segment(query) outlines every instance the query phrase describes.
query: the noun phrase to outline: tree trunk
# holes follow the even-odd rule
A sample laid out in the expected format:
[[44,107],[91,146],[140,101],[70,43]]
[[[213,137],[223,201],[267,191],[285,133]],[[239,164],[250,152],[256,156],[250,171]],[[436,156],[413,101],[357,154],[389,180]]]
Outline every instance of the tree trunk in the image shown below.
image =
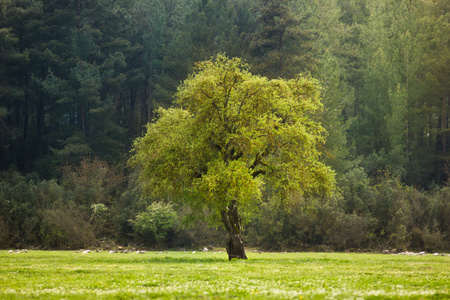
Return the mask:
[[228,206],[226,211],[222,211],[221,214],[222,221],[226,229],[229,234],[229,239],[226,247],[229,259],[230,260],[234,258],[239,259],[247,259],[241,235],[241,220],[238,214],[237,207],[237,201],[235,200]]

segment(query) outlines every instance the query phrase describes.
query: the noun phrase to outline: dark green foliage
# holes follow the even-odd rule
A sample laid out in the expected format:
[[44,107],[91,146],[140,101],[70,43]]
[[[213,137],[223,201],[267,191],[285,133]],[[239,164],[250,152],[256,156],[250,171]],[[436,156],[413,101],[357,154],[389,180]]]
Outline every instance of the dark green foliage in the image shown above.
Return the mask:
[[398,179],[387,173],[380,173],[374,180],[370,181],[360,168],[349,172],[340,180],[341,194],[329,199],[306,199],[299,197],[293,197],[291,201],[281,206],[270,200],[261,205],[261,211],[249,227],[253,242],[260,247],[281,250],[287,249],[322,250],[380,250],[387,249],[396,249],[400,251],[410,249],[432,251],[443,251],[449,247],[448,194],[447,188],[434,192],[420,192],[412,188],[403,186]]
[[102,1],[53,1],[2,1],[0,31],[0,154],[0,170],[7,170],[12,164],[22,172],[37,171],[42,178],[50,179],[55,177],[60,164],[76,161],[80,155],[89,153],[116,164],[122,162],[132,140],[141,134],[145,123],[154,120],[158,106],[170,107],[177,86],[191,71],[195,62],[207,59],[219,52],[245,57],[253,66],[253,71],[271,77],[291,78],[299,73],[311,73],[322,82],[324,108],[323,125],[331,133],[325,148],[329,155],[328,161],[340,173],[357,163],[371,176],[378,170],[388,167],[406,183],[425,188],[444,184],[448,177],[448,151],[450,140],[448,136],[448,86],[449,13],[444,1],[424,2],[416,0],[408,2],[385,0],[376,2],[327,0],[322,2],[285,0],[269,1],[246,0],[196,1]]
[[63,207],[59,208],[54,208],[42,211],[42,225],[39,235],[40,239],[42,240],[41,245],[47,248],[68,249],[75,249],[95,246],[96,244],[94,228],[90,223],[86,221],[87,217],[84,212],[79,210],[75,207]]
[[311,45],[310,43],[313,36],[299,25],[303,16],[294,15],[289,4],[292,1],[286,0],[277,0],[273,1],[261,1],[258,10],[258,21],[259,28],[253,35],[249,47],[250,60],[254,66],[256,74],[261,74],[271,78],[290,78],[294,77],[301,72],[305,72],[310,65],[311,52],[307,50]]
[[309,203],[315,199],[300,199],[283,206],[276,206],[273,202],[263,203],[261,212],[255,219],[250,226],[249,232],[253,236],[252,241],[261,248],[276,250],[292,250],[296,249],[305,250],[337,250],[339,251],[351,249],[373,249],[369,236],[371,219],[363,217],[353,213],[349,214],[344,213],[338,206],[333,199],[313,205]]
[[0,226],[2,226],[2,233],[0,236],[2,245],[10,247],[10,246],[23,247],[28,243],[36,241],[36,228],[38,224],[37,210],[38,203],[33,191],[35,187],[34,182],[21,176],[16,172],[5,172],[1,173],[0,190]]

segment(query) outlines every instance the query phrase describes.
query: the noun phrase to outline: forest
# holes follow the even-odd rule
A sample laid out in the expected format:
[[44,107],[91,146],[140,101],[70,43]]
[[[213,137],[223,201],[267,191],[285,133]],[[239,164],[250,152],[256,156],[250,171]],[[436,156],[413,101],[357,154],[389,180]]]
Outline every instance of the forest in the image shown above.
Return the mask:
[[328,196],[294,194],[282,202],[269,190],[265,191],[256,211],[247,218],[243,234],[246,246],[273,250],[346,251],[381,251],[385,249],[429,251],[450,251],[450,2],[445,0],[68,0],[0,0],[0,248],[74,249],[118,245],[142,245],[149,248],[196,249],[213,246],[222,246],[226,233],[222,227],[210,227],[203,218],[192,218],[189,209],[168,199],[147,195],[135,169],[129,166],[133,141],[146,134],[146,125],[159,119],[158,109],[174,106],[174,95],[198,63],[220,54],[240,58],[248,64],[252,73],[270,79],[292,79],[300,74],[318,81],[323,109],[313,117],[328,131],[326,141],[321,148],[321,161],[335,171],[336,190]]

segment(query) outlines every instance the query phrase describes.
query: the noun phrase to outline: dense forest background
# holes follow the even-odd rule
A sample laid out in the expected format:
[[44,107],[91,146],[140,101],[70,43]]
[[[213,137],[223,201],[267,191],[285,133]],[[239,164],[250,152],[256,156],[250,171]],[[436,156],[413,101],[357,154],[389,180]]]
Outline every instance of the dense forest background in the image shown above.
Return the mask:
[[441,251],[450,249],[450,132],[449,124],[450,86],[450,2],[445,0],[104,0],[0,0],[0,247],[74,248],[116,243],[143,244],[154,247],[201,247],[220,243],[225,233],[220,229],[207,229],[201,221],[188,230],[181,224],[187,208],[171,206],[170,199],[151,199],[142,195],[136,174],[126,166],[132,141],[143,134],[145,124],[155,119],[158,106],[169,107],[177,87],[193,69],[194,64],[220,53],[245,59],[252,67],[252,73],[272,78],[291,78],[300,73],[317,78],[321,85],[324,108],[319,120],[329,132],[323,158],[337,173],[338,190],[333,196],[310,198],[293,195],[290,201],[281,203],[267,190],[259,211],[247,224],[247,245],[268,249],[377,250],[388,248]]

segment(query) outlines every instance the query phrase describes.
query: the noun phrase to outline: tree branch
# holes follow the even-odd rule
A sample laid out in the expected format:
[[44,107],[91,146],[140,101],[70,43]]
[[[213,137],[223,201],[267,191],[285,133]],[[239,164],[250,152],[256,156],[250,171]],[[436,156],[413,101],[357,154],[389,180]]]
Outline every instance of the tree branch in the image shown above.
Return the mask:
[[267,171],[263,170],[258,170],[256,171],[251,174],[253,178],[255,178],[259,175],[263,174],[263,175],[267,174]]

